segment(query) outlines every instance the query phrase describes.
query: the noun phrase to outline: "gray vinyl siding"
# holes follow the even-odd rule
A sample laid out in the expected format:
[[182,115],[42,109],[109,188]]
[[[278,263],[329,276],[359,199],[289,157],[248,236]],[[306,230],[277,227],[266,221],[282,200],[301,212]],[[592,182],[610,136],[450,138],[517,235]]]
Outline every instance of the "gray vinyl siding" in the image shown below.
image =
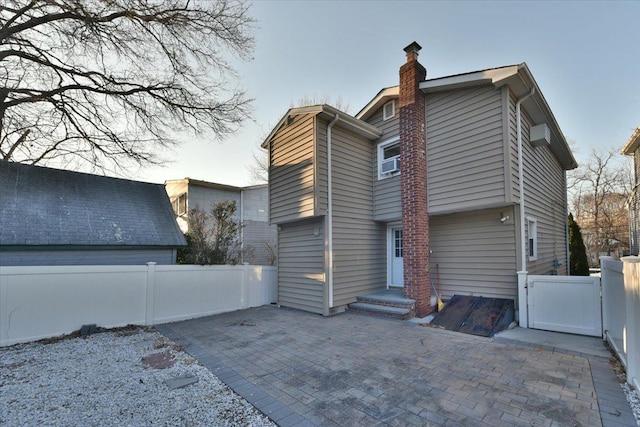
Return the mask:
[[[448,299],[455,295],[480,295],[486,297],[517,299],[516,250],[516,226],[514,209],[510,207],[435,216],[430,216],[431,270],[431,280],[435,287],[440,287],[443,299]],[[507,215],[511,218],[504,223],[500,222],[501,215]]]
[[314,115],[300,115],[292,117],[293,121],[288,125],[283,126],[272,139],[269,147],[270,155],[269,187],[270,197],[270,222],[276,224],[296,220],[314,215]]
[[316,127],[315,161],[315,181],[317,184],[315,187],[316,208],[315,216],[326,214],[328,207],[328,187],[327,164],[327,150],[326,141],[328,121],[320,119],[317,116],[314,118]]
[[188,190],[187,201],[188,209],[198,208],[206,212],[210,211],[212,207],[221,202],[226,200],[235,202],[237,210],[234,218],[236,221],[240,221],[240,209],[241,197],[239,191],[233,191],[204,187],[191,183]]
[[278,304],[284,306],[317,313],[324,314],[325,300],[325,273],[324,250],[325,245],[324,218],[313,219],[281,224],[278,236],[278,251],[279,255],[278,274]]
[[242,261],[255,265],[276,265],[277,261],[277,227],[268,223],[268,207],[269,199],[267,186],[245,188],[242,192],[242,237],[244,249],[251,249],[246,251]]
[[396,103],[396,115],[389,119],[383,121],[382,107],[366,121],[379,129],[384,133],[372,148],[373,156],[372,166],[374,195],[374,218],[379,221],[395,221],[401,219],[401,202],[400,175],[378,180],[377,169],[377,144],[399,136],[399,110]]
[[385,226],[373,220],[373,177],[371,173],[373,158],[370,141],[336,125],[333,129],[332,141],[333,185],[332,197],[333,209],[333,248],[334,262],[333,285],[333,307],[339,307],[356,301],[357,296],[386,288]]
[[141,265],[151,262],[166,265],[176,264],[176,249],[166,249],[125,249],[94,250],[90,249],[66,250],[13,250],[0,252],[0,266],[26,266],[77,265]]
[[508,110],[509,108],[509,117],[508,136],[511,150],[510,151],[510,177],[512,189],[513,202],[519,202],[520,193],[519,184],[518,150],[517,135],[516,101],[513,94],[509,93]]
[[244,253],[243,262],[255,265],[277,265],[277,231],[276,226],[273,226],[264,221],[260,221],[244,220],[242,231]]
[[503,116],[503,104],[501,91],[487,86],[438,93],[426,94],[427,117],[428,177],[429,211],[433,214],[468,210],[504,204],[505,196]]
[[[525,113],[522,119],[522,133],[525,171],[525,216],[534,218],[537,222],[537,243],[538,253],[537,260],[533,261],[527,260],[527,270],[529,274],[540,275],[556,274],[561,275],[566,275],[567,254],[566,241],[566,210],[567,202],[565,172],[549,148],[545,146],[534,148],[529,143],[529,131],[532,123]],[[558,267],[553,266],[555,259],[563,264]],[[527,239],[530,237],[527,230]]]

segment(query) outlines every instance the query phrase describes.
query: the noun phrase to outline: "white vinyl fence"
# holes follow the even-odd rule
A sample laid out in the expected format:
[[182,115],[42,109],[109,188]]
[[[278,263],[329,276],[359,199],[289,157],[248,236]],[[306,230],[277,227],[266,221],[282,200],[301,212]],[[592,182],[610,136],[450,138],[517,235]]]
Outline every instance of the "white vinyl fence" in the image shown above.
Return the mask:
[[627,371],[627,382],[636,388],[640,387],[640,257],[624,257],[621,262],[608,257],[601,257],[603,313],[603,320],[604,338],[609,342],[620,358]]
[[108,328],[129,325],[153,325],[264,305],[276,302],[277,294],[277,276],[276,267],[246,265],[234,266],[157,265],[150,263],[142,266],[60,266],[0,267],[0,347],[70,333],[79,329],[82,325],[91,324]]

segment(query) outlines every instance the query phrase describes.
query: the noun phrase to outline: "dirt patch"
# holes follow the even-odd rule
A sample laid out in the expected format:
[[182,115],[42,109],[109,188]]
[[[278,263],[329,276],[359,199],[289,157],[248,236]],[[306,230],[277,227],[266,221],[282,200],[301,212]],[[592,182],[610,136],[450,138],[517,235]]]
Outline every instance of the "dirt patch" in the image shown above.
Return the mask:
[[154,353],[146,356],[142,358],[142,363],[145,365],[155,369],[164,369],[172,367],[176,362],[171,355],[165,352],[158,353]]

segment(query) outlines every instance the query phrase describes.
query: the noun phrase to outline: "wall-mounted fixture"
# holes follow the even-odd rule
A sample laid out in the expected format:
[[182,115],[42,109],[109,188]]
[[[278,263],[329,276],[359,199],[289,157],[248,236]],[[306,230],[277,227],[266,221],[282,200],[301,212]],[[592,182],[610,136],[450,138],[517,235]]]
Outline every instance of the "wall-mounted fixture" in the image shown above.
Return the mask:
[[500,222],[504,224],[507,220],[509,220],[510,217],[507,215],[505,216],[502,212],[501,215]]
[[538,147],[546,145],[550,145],[550,130],[546,123],[543,123],[538,125],[532,126],[530,132],[530,144],[534,147]]

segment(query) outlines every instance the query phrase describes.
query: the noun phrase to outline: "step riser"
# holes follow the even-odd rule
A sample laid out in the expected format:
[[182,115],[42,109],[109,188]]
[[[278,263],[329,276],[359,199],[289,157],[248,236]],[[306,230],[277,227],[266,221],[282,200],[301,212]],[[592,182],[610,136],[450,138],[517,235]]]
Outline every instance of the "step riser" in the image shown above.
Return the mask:
[[357,297],[357,301],[360,302],[370,304],[390,307],[401,308],[412,310],[415,308],[415,303],[392,303],[384,301],[374,300],[376,299]]
[[[410,310],[408,314],[403,315],[383,312],[364,309],[354,308],[350,307],[350,311],[365,314],[384,317],[397,319],[402,320],[406,320],[410,319],[414,317],[413,311]],[[399,308],[405,308],[404,306]]]

